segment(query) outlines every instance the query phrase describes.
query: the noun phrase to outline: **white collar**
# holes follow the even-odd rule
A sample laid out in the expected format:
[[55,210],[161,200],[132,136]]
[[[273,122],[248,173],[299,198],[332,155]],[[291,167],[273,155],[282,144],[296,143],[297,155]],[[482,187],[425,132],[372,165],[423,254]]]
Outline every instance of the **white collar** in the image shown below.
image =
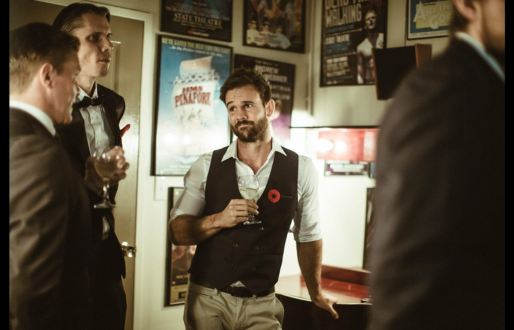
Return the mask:
[[464,32],[456,32],[455,37],[467,43],[476,50],[479,55],[483,58],[496,73],[505,84],[505,74],[502,70],[500,65],[496,59],[486,51],[483,45],[478,41],[468,34]]
[[[230,144],[230,145],[227,150],[222,159],[222,162],[230,158],[235,158],[236,160],[238,159],[237,154],[237,139]],[[274,153],[275,152],[279,152],[286,156],[287,156],[280,144],[274,139],[272,137],[272,148],[268,156],[268,160]]]
[[[79,89],[79,94],[76,96],[75,101],[75,102],[79,102],[83,100],[84,97],[89,97],[89,96],[80,86]],[[93,94],[91,98],[91,99],[95,99],[99,97],[98,96],[97,83],[95,82],[93,86]]]
[[15,108],[24,111],[28,113],[35,118],[49,131],[52,136],[55,136],[56,131],[54,127],[53,123],[50,117],[44,112],[40,109],[34,106],[24,102],[12,100],[10,100],[9,104],[10,108]]

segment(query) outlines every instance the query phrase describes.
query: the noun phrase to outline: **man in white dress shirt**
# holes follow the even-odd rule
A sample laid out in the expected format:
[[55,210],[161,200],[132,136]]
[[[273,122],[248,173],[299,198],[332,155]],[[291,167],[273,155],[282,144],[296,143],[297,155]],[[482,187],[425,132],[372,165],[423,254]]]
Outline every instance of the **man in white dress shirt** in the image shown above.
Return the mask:
[[[316,170],[311,160],[280,146],[272,137],[270,131],[270,120],[275,108],[270,86],[263,76],[253,70],[241,68],[235,70],[222,86],[220,99],[227,105],[231,129],[238,139],[229,146],[201,156],[192,166],[184,178],[185,190],[171,211],[169,225],[169,234],[172,242],[177,245],[198,245],[190,269],[189,289],[184,314],[184,320],[187,329],[281,329],[284,312],[281,303],[274,295],[274,285],[278,279],[286,236],[292,219],[294,218],[294,237],[297,242],[299,264],[312,300],[317,306],[330,312],[334,318],[339,318],[332,305],[337,302],[336,298],[323,294],[321,287],[321,260],[322,243],[319,222],[317,190],[318,186]],[[259,193],[255,200],[244,200],[238,191],[237,175],[256,175],[259,182]],[[250,212],[262,223],[251,225],[244,225]]]
[[50,25],[42,23],[31,23],[10,32],[9,60],[10,68],[9,85],[10,93],[9,130],[9,315],[10,329],[57,329],[88,329],[89,311],[89,288],[88,259],[90,255],[90,216],[86,190],[82,179],[77,173],[65,151],[56,139],[54,125],[71,122],[71,108],[78,89],[76,79],[80,69],[77,53],[79,41],[66,33],[54,30]]

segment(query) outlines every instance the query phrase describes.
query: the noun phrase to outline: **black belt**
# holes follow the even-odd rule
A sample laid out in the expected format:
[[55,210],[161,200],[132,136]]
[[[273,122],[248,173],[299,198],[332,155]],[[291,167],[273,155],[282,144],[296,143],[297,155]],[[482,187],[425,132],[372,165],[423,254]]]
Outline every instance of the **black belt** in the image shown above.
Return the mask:
[[[254,294],[247,288],[245,287],[232,286],[228,286],[221,289],[218,289],[218,291],[228,293],[236,297],[244,298],[248,298],[253,297]],[[210,289],[215,289],[215,287],[205,281],[198,279],[192,274],[190,274],[189,279],[192,283],[209,288]],[[261,297],[269,295],[271,293],[275,292],[275,288],[273,287],[263,291],[257,294],[256,293],[256,297]]]

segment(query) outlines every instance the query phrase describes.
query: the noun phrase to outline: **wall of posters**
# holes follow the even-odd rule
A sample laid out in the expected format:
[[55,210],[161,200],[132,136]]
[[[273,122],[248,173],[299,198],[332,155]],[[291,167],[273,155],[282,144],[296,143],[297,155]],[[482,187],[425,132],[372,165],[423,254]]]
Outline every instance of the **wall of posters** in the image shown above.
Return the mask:
[[452,10],[452,0],[408,0],[408,39],[431,38],[433,37],[448,36]]
[[219,90],[231,72],[231,64],[232,48],[223,46],[163,36],[159,36],[159,55],[157,108],[154,175],[184,175],[196,159],[202,154],[226,146],[229,142],[229,127],[228,116],[225,105],[219,98]]
[[230,42],[232,39],[232,0],[162,0],[161,19],[161,31],[207,38]]
[[372,48],[386,48],[387,6],[387,0],[338,0],[336,1],[323,1],[321,71],[320,86],[363,85],[371,85],[375,84]]
[[295,69],[295,65],[257,58],[240,55],[236,55],[234,61],[234,67],[238,68],[242,66],[262,72],[271,85],[272,91],[272,98],[275,102],[276,108],[271,120],[273,136],[282,144],[290,139],[291,116],[293,107],[294,93]]
[[304,53],[305,49],[305,0],[244,0],[244,28],[243,45],[289,51],[292,52]]

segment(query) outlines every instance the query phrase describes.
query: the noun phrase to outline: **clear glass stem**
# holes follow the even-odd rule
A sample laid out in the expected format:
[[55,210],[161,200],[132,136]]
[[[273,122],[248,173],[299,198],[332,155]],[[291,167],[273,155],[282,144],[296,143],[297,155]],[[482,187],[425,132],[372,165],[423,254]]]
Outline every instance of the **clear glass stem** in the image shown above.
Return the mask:
[[104,178],[103,183],[103,201],[104,203],[109,202],[109,196],[108,192],[109,188],[109,180],[105,180]]

